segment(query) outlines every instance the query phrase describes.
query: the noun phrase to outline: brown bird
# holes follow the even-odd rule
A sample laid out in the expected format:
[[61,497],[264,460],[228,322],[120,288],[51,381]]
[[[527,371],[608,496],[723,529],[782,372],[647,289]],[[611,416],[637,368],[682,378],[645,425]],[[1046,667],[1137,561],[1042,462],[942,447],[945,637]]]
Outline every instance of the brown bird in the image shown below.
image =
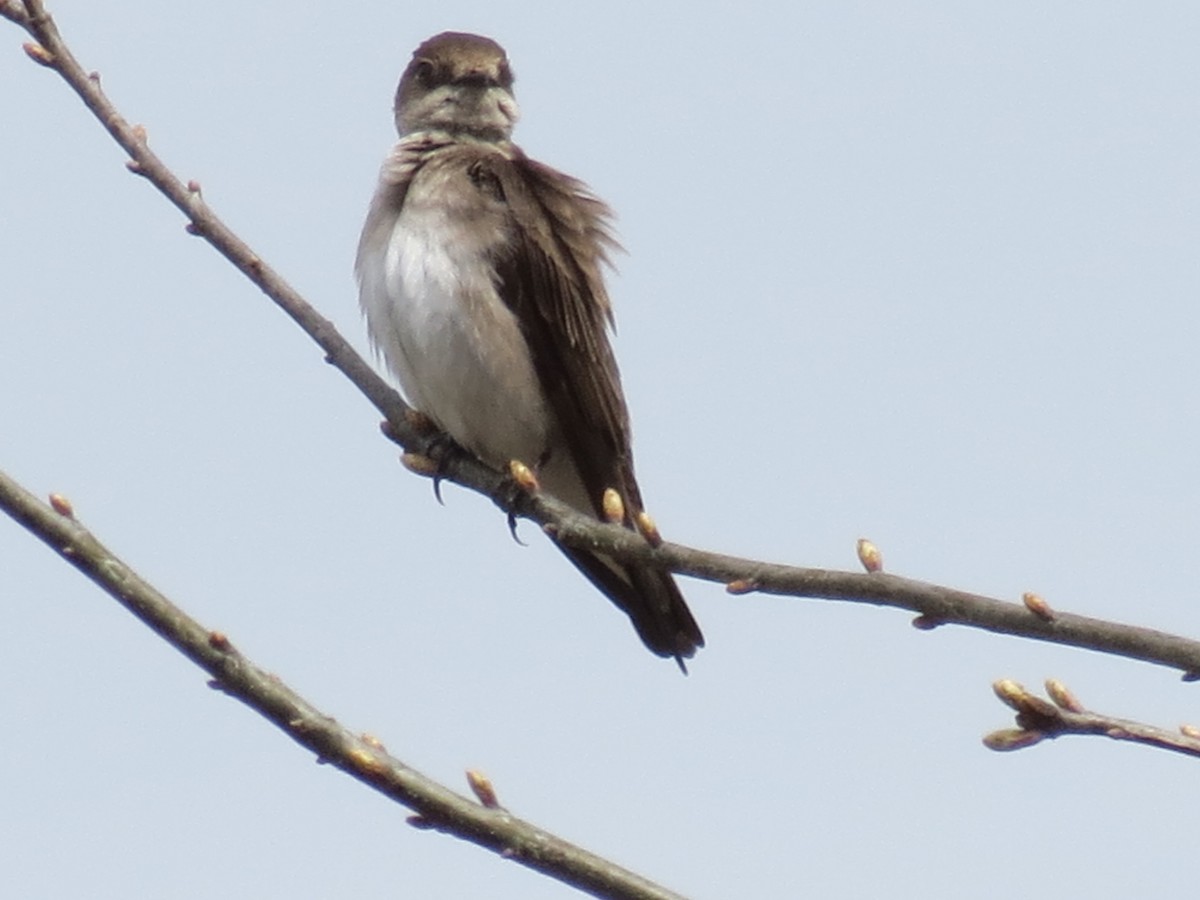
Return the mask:
[[[542,489],[588,515],[603,517],[602,497],[613,488],[623,500],[625,524],[631,528],[644,507],[634,473],[628,413],[608,333],[613,318],[601,271],[615,242],[610,231],[611,210],[580,181],[527,157],[510,139],[519,112],[512,90],[514,77],[504,50],[488,37],[445,32],[420,44],[401,78],[395,100],[395,120],[400,139],[386,159],[359,245],[356,265],[361,301],[372,339],[411,403],[460,445],[502,471],[515,459],[536,467]],[[631,619],[642,641],[655,653],[681,662],[705,642],[670,573],[558,544],[563,553]]]

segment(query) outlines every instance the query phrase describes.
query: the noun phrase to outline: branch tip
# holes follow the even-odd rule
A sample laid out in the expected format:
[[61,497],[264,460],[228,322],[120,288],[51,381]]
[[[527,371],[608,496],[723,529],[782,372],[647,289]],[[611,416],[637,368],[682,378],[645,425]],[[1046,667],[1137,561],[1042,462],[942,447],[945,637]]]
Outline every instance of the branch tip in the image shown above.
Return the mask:
[[1032,695],[1020,684],[1012,679],[999,679],[993,683],[992,687],[995,694],[1000,700],[1014,710],[1019,712],[1024,710],[1025,699]]
[[1045,684],[1048,695],[1057,707],[1069,712],[1080,713],[1085,711],[1081,703],[1069,689],[1060,681],[1056,679],[1046,679]]
[[1002,729],[990,733],[983,738],[984,745],[993,751],[1004,752],[1017,750],[1034,745],[1042,741],[1047,736],[1040,732],[1016,728]]

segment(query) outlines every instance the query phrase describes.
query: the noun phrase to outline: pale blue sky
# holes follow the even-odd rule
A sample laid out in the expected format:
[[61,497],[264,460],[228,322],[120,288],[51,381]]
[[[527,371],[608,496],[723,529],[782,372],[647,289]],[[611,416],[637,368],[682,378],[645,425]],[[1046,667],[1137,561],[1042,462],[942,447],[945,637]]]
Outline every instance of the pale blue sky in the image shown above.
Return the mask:
[[[855,538],[873,537],[893,572],[1011,598],[1035,589],[1060,608],[1196,635],[1200,610],[1190,572],[1200,533],[1196,384],[1200,375],[1200,115],[1200,8],[1193,3],[659,3],[365,2],[338,7],[222,0],[199,4],[55,2],[51,7],[78,55],[181,177],[199,179],[212,206],[363,348],[351,268],[356,237],[391,130],[393,84],[417,42],[443,29],[481,31],[508,47],[524,117],[516,136],[530,154],[586,180],[616,208],[626,255],[612,284],[641,482],[668,539],[780,561],[853,569]],[[0,22],[0,161],[0,466],[36,492],[63,491],[98,535],[173,598],[350,727],[376,734],[402,759],[457,788],[467,767],[485,770],[512,811],[694,897],[1006,897],[1090,897],[1194,891],[1196,849],[1186,813],[1200,805],[1196,762],[1095,739],[1065,740],[1007,756],[983,750],[979,736],[1012,720],[989,691],[994,678],[1061,678],[1094,708],[1167,725],[1200,720],[1200,688],[1147,665],[949,627],[922,634],[893,610],[727,594],[717,585],[683,582],[709,643],[685,677],[643,649],[627,622],[526,524],[519,548],[490,503],[451,486],[443,509],[376,431],[376,415],[293,326],[205,244],[184,234],[182,217],[123,167],[121,154],[60,81],[24,58],[19,30]],[[263,721],[204,684],[205,676],[5,518],[0,524],[1,707],[10,731],[0,750],[5,896],[563,898],[574,892],[461,842],[407,827],[404,811],[313,760]]]

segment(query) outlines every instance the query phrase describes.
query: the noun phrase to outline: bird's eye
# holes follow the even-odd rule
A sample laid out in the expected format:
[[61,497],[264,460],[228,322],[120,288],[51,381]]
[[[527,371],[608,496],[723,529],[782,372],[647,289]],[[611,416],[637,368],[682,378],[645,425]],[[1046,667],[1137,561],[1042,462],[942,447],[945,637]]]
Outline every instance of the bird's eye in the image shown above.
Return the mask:
[[434,65],[431,61],[424,59],[420,59],[415,62],[414,71],[414,75],[417,81],[425,86],[429,86],[432,81],[435,69]]

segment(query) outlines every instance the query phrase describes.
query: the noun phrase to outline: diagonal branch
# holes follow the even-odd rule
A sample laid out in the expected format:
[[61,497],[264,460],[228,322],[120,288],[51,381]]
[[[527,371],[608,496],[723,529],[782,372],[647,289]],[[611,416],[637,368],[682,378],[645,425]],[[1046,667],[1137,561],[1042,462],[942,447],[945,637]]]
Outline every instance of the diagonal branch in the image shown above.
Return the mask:
[[443,831],[494,851],[525,866],[597,896],[643,900],[680,900],[679,895],[520,819],[498,806],[485,780],[470,772],[469,779],[482,805],[453,792],[389,755],[375,738],[355,735],[236,650],[225,635],[205,628],[182,611],[106,547],[76,519],[68,501],[55,494],[49,507],[0,471],[0,507],[180,651],[213,676],[211,685],[250,706],[319,758],[419,814],[408,821],[416,826]]
[[508,514],[529,518],[570,546],[602,548],[617,558],[647,562],[685,575],[726,584],[732,594],[755,592],[891,606],[919,614],[913,625],[925,629],[944,624],[957,624],[1136,659],[1181,670],[1189,681],[1200,677],[1200,642],[1158,631],[1004,601],[879,572],[857,573],[787,566],[709,552],[670,543],[653,546],[634,532],[585,517],[549,496],[515,493],[510,479],[415,426],[411,409],[334,328],[222,221],[204,201],[198,185],[178,178],[147,145],[144,129],[127,121],[101,90],[99,77],[81,68],[40,0],[0,0],[0,14],[26,30],[39,43],[25,45],[31,59],[59,73],[129,156],[128,169],[146,178],[188,218],[188,232],[202,237],[254,283],[322,348],[328,361],[341,371],[386,418],[385,433],[408,451],[414,469],[432,472],[489,497]]
[[187,231],[208,241],[215,249],[264,292],[326,352],[327,361],[343,372],[388,420],[406,443],[420,444],[403,415],[408,408],[402,400],[337,331],[332,323],[319,314],[284,278],[268,265],[207,206],[196,181],[182,182],[148,146],[145,128],[130,123],[103,93],[98,73],[89,73],[78,63],[40,0],[23,0],[27,13],[12,0],[5,0],[0,14],[25,28],[39,43],[25,45],[26,53],[36,62],[59,73],[119,145],[131,156],[126,168],[146,178],[189,219]]

